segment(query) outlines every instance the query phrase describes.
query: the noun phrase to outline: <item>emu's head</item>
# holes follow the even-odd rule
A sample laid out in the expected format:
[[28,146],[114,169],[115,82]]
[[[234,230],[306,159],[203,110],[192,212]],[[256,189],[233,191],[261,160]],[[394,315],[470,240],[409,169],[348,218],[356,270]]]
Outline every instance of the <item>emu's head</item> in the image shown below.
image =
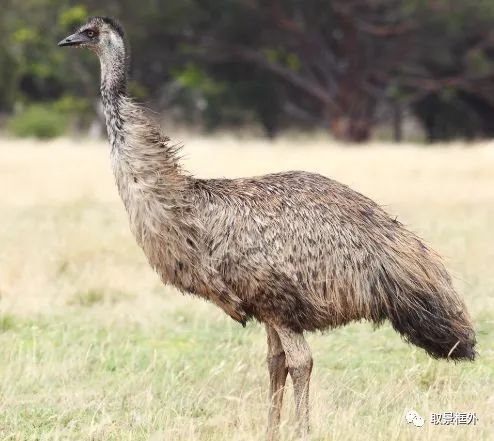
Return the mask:
[[67,37],[58,43],[59,46],[87,47],[99,56],[101,67],[101,74],[102,86],[115,92],[120,94],[124,94],[126,90],[126,77],[129,64],[129,59],[128,48],[126,43],[122,26],[114,19],[107,17],[92,17],[73,34]]
[[107,17],[92,17],[74,33],[59,42],[58,45],[63,46],[86,47],[97,53],[100,57],[109,59],[116,54],[122,55],[125,54],[125,47],[124,32],[122,26],[114,19]]

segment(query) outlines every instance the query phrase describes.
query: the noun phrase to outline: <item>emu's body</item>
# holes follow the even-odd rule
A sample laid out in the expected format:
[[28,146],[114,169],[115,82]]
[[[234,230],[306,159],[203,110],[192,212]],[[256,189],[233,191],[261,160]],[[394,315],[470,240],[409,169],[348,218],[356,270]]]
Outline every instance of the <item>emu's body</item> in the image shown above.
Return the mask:
[[97,29],[98,42],[83,41],[100,56],[102,71],[101,89],[111,147],[112,164],[118,189],[128,213],[132,231],[151,264],[164,282],[212,301],[241,324],[252,317],[266,324],[268,336],[268,364],[270,373],[272,404],[269,421],[269,438],[275,438],[286,376],[289,371],[294,383],[296,404],[302,435],[308,431],[308,389],[312,360],[303,332],[337,327],[354,320],[366,319],[378,323],[386,319],[409,341],[423,348],[434,357],[474,359],[474,335],[463,303],[454,290],[449,277],[438,256],[418,238],[386,214],[377,204],[346,186],[317,174],[292,172],[240,179],[197,179],[184,172],[178,163],[177,150],[146,115],[142,108],[126,97],[126,49],[121,28],[111,19],[94,18],[69,39],[87,33],[87,29]]

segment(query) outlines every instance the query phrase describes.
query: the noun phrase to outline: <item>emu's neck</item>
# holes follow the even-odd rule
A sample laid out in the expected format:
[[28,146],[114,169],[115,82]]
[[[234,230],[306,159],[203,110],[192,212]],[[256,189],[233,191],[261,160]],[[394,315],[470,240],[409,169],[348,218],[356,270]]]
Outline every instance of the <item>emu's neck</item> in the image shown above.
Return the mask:
[[[139,224],[144,218],[148,219],[147,228],[162,229],[158,224],[168,222],[172,217],[170,211],[188,204],[184,200],[184,190],[187,186],[189,177],[181,171],[176,155],[176,147],[169,145],[169,139],[161,134],[160,128],[147,118],[143,109],[126,97],[127,59],[124,42],[120,40],[122,44],[116,50],[100,55],[101,69],[101,91],[108,134],[112,151],[112,160],[116,182],[121,196],[134,224]],[[152,213],[137,212],[140,206],[149,211],[153,206]],[[134,225],[138,235],[142,234],[142,228]],[[155,225],[150,225],[151,220]]]
[[127,50],[122,39],[114,39],[112,50],[108,50],[98,54],[101,66],[101,93],[104,109],[109,140],[112,148],[112,151],[116,149],[124,142],[122,105],[126,97],[127,75]]
[[123,48],[113,53],[105,54],[100,55],[101,71],[101,89],[106,91],[117,97],[120,96],[125,96],[126,92],[128,63],[126,53],[126,49]]

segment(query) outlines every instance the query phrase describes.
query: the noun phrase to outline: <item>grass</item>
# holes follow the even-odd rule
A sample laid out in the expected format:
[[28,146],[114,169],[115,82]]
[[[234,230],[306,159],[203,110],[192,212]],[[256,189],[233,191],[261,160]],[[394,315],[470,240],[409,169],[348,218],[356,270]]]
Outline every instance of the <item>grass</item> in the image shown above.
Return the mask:
[[[0,319],[0,440],[262,440],[266,423],[268,378],[265,363],[265,337],[261,326],[252,322],[244,330],[209,304],[161,286],[128,231],[127,220],[113,184],[106,147],[97,143],[60,140],[47,143],[0,140]],[[186,167],[200,176],[240,176],[294,168],[317,171],[345,182],[380,202],[445,255],[477,328],[479,357],[475,363],[455,364],[431,360],[421,350],[404,344],[388,325],[375,330],[367,323],[358,323],[326,333],[308,336],[315,358],[312,388],[312,440],[458,440],[488,440],[494,438],[494,289],[492,220],[494,216],[494,145],[426,149],[414,146],[373,145],[366,149],[328,145],[326,140],[285,139],[269,145],[250,139],[237,140],[227,136],[200,140],[182,135],[186,142]],[[478,413],[476,426],[432,426],[429,415],[448,411]],[[284,408],[282,431],[284,440],[294,439],[293,396],[289,386]],[[424,428],[408,426],[403,415],[412,408],[427,419]]]

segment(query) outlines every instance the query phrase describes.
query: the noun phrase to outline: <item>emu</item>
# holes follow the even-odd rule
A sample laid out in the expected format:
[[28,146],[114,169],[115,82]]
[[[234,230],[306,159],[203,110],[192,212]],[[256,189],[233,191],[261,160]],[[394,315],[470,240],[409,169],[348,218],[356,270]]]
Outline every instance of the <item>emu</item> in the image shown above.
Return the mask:
[[268,350],[267,361],[270,380],[270,401],[267,440],[277,440],[284,387],[288,372],[293,380],[298,432],[301,438],[306,438],[309,428],[309,383],[313,362],[310,349],[303,332],[329,329],[364,319],[380,324],[387,319],[406,341],[422,348],[432,357],[458,360],[475,358],[475,334],[464,304],[453,288],[451,279],[437,254],[415,235],[371,200],[346,186],[321,175],[298,171],[235,179],[198,179],[185,172],[179,164],[178,150],[147,115],[143,108],[127,97],[126,88],[129,53],[122,26],[111,17],[93,17],[73,34],[59,42],[59,46],[87,47],[98,55],[101,66],[101,92],[111,150],[111,161],[117,187],[128,214],[131,229],[149,261],[164,283],[173,285],[183,292],[195,294],[214,303],[233,319],[244,325],[251,317],[266,325]]

